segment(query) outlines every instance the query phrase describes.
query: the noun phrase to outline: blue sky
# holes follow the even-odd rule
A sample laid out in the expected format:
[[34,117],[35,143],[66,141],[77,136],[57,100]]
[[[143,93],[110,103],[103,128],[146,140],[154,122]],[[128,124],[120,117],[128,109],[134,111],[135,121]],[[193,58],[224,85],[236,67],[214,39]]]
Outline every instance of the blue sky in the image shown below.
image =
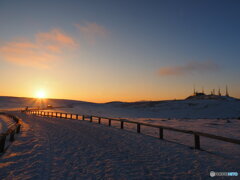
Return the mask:
[[[233,96],[240,97],[239,69],[240,27],[239,19],[240,15],[240,1],[153,1],[70,1],[43,1],[0,1],[0,50],[0,69],[1,83],[7,84],[0,91],[0,95],[32,96],[39,87],[47,90],[49,97],[60,98],[69,98],[102,102],[114,100],[124,100],[129,101],[183,98],[190,94],[194,83],[200,90],[203,85],[209,91],[214,88],[224,88],[227,83]],[[73,41],[76,46],[72,46],[70,42],[61,41],[61,46],[56,46],[62,53],[54,54],[55,60],[48,60],[50,54],[33,54],[32,50],[24,49],[28,54],[24,58],[34,57],[34,63],[30,60],[16,59],[19,54],[10,57],[5,48],[24,51],[12,44],[27,42],[41,50],[38,40],[43,33],[45,37],[44,43],[51,44],[52,38],[57,34],[63,35]],[[21,86],[20,91],[8,90],[13,88],[14,84]],[[65,84],[69,85],[59,92],[59,88]],[[9,75],[9,72],[16,72],[19,76]],[[46,40],[46,36],[51,39]],[[41,58],[45,58],[43,63]],[[24,80],[30,76],[29,80]],[[39,82],[37,85],[35,79]],[[75,88],[71,88],[74,84]]]

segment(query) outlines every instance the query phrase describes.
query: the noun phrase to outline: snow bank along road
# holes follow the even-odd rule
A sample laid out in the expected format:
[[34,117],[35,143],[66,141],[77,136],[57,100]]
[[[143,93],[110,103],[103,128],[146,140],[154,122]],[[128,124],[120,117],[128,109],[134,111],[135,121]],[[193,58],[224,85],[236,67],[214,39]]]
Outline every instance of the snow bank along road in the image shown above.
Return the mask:
[[220,172],[233,171],[239,171],[240,163],[237,159],[223,157],[203,151],[193,150],[186,146],[150,137],[143,135],[114,128],[110,128],[103,125],[94,124],[84,121],[37,117],[33,115],[17,114],[23,120],[22,124],[23,126],[21,134],[4,155],[0,159],[0,179],[90,179],[152,179],[168,179],[172,178],[181,179],[202,179],[210,178],[209,174],[211,170]]
[[9,127],[15,123],[12,119],[4,115],[0,115],[0,133],[2,133],[6,132]]

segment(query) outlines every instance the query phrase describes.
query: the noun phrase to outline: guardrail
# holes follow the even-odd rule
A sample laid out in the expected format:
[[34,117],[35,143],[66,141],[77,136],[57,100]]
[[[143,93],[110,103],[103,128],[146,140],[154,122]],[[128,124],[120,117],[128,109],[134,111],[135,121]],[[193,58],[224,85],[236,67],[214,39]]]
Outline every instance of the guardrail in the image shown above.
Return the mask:
[[193,135],[194,139],[194,148],[197,149],[201,149],[200,146],[200,137],[206,137],[212,139],[218,140],[231,143],[240,145],[240,140],[238,139],[229,138],[215,135],[201,132],[188,130],[180,129],[175,128],[166,126],[144,123],[132,121],[130,121],[126,119],[119,119],[103,117],[95,116],[90,116],[74,114],[58,112],[41,111],[35,110],[30,110],[26,111],[21,111],[30,114],[34,114],[39,116],[43,116],[59,118],[73,119],[80,120],[88,120],[93,123],[93,118],[97,118],[97,121],[100,125],[102,119],[108,120],[108,126],[111,126],[111,122],[114,121],[119,121],[120,123],[120,128],[124,130],[124,125],[125,123],[129,123],[136,124],[137,128],[137,133],[141,133],[141,128],[142,126],[146,126],[159,129],[159,139],[163,139],[164,137],[164,130],[167,130],[189,134]]
[[20,132],[20,126],[21,128],[20,120],[19,118],[13,115],[2,112],[0,112],[0,115],[4,115],[14,120],[15,122],[15,124],[9,127],[7,131],[5,133],[1,133],[0,136],[0,153],[3,153],[5,150],[5,146],[8,135],[9,137],[10,135],[9,140],[11,142],[13,142],[15,139],[15,134]]

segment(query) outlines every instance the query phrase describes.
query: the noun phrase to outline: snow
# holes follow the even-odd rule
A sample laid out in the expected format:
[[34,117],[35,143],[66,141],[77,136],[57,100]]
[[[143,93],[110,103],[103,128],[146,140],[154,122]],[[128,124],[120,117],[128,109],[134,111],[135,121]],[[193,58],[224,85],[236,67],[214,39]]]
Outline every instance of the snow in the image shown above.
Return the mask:
[[148,102],[126,103],[109,103],[105,104],[83,103],[76,103],[70,108],[64,109],[60,109],[60,111],[65,111],[71,113],[76,113],[90,115],[103,116],[107,117],[128,118],[163,118],[200,119],[206,119],[229,118],[240,118],[240,100],[216,100],[186,100],[168,101]]
[[65,111],[72,113],[75,113],[93,115],[103,115],[107,117],[136,118],[177,118],[206,119],[229,118],[240,118],[240,100],[234,98],[228,97],[216,99],[191,99],[183,100],[161,101],[151,101],[128,103],[123,102],[101,103],[92,103],[79,101],[67,100],[51,99],[39,100],[31,98],[2,97],[0,97],[0,109],[25,108],[26,106],[33,107],[45,107],[48,105],[64,107],[72,107]]
[[16,113],[23,121],[23,129],[15,142],[10,146],[8,150],[0,159],[0,179],[161,179],[169,179],[173,178],[178,179],[205,179],[209,177],[209,174],[212,170],[220,172],[233,171],[239,171],[240,163],[237,158],[221,156],[217,154],[191,149],[187,146],[143,135],[85,121],[38,117],[31,115]]
[[0,133],[5,133],[12,124],[14,124],[14,121],[8,117],[3,115],[0,115]]
[[[16,112],[9,112],[15,114],[22,119],[23,128],[20,134],[16,136],[16,141],[10,145],[6,152],[0,158],[0,179],[173,179],[204,179],[209,178],[210,171],[223,172],[239,172],[240,162],[240,146],[233,144],[201,137],[201,148],[204,150],[194,150],[192,147],[194,142],[192,135],[164,130],[164,141],[157,138],[159,134],[158,130],[150,127],[141,127],[141,134],[136,133],[136,125],[127,123],[123,124],[125,130],[121,130],[119,122],[112,121],[112,127],[107,127],[108,120],[102,120],[103,124],[91,123],[86,121],[43,117],[37,117],[33,115],[27,115]],[[210,99],[196,99],[165,101],[151,101],[130,103],[120,102],[102,103],[102,104],[68,100],[57,100],[53,99],[39,100],[28,98],[0,97],[0,109],[10,110],[23,108],[27,106],[34,107],[51,105],[65,108],[58,108],[48,110],[53,111],[71,113],[82,115],[92,115],[113,118],[125,118],[134,121],[169,126],[181,129],[194,130],[231,138],[240,139],[240,100],[232,98]],[[8,127],[7,118],[0,116],[0,125],[1,129]],[[96,123],[96,118],[92,120]]]

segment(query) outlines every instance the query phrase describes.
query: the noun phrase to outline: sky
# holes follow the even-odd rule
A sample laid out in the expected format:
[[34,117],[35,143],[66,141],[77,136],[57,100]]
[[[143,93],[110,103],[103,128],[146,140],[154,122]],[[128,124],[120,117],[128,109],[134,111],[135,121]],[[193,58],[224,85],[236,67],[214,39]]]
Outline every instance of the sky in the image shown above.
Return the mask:
[[221,89],[224,95],[226,85],[228,85],[230,95],[240,99],[240,58],[240,20],[240,2],[236,0],[199,0],[195,1],[189,0],[157,0],[105,1],[91,0],[87,1],[75,0],[20,0],[0,0],[0,96],[36,97],[38,92],[43,90],[48,98],[72,99],[95,102],[181,99],[185,98],[193,93],[193,85],[200,92],[203,87],[207,94],[213,89]]

